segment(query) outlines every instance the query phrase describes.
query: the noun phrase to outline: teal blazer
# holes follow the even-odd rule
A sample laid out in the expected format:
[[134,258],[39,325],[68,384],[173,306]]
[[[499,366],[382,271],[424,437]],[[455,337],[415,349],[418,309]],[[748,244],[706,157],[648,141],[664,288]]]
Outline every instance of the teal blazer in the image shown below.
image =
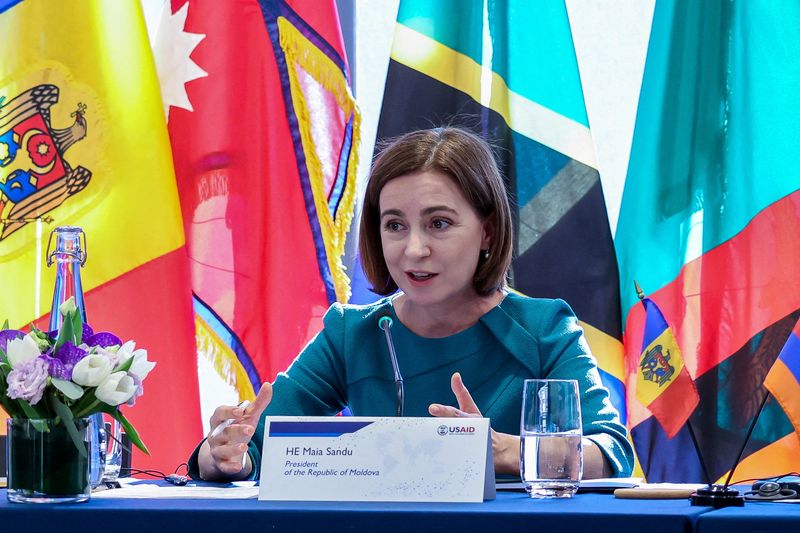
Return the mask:
[[[459,372],[477,405],[496,431],[519,435],[523,381],[531,378],[576,379],[580,388],[583,434],[594,441],[606,456],[616,475],[629,476],[633,467],[633,451],[617,412],[610,401],[607,389],[601,383],[596,364],[572,309],[562,300],[535,299],[509,292],[500,304],[488,312],[472,327],[449,337],[432,339],[417,336],[398,320],[390,297],[364,306],[333,304],[324,317],[324,327],[285,371],[278,375],[273,387],[273,399],[263,415],[334,415],[348,406],[354,416],[394,416],[396,409],[396,390],[385,338],[376,321],[384,309],[394,318],[392,333],[405,391],[404,415],[426,417],[430,403],[458,405],[449,385],[453,372]],[[264,423],[263,417],[249,445],[249,451],[254,467],[252,478],[259,476]],[[196,450],[190,459],[190,476],[198,478]]]

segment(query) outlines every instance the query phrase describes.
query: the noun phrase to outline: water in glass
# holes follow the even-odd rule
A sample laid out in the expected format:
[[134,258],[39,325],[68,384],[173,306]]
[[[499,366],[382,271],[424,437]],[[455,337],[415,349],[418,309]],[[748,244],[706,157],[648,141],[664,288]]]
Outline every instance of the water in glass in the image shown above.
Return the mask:
[[[524,486],[527,492],[533,497],[570,497],[577,491],[582,471],[582,448],[580,432],[567,432],[558,434],[529,434],[521,436],[521,473]],[[558,456],[558,460],[553,459]]]
[[525,488],[532,498],[547,498],[570,497],[577,491],[582,474],[583,465],[582,442],[582,432],[579,391],[576,380],[531,379],[524,382],[520,432],[521,437],[520,470]]

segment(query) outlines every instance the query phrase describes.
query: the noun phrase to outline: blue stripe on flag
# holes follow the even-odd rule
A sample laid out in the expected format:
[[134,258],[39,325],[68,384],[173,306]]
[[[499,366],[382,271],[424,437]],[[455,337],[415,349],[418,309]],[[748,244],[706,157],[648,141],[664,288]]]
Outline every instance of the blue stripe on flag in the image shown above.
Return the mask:
[[626,389],[624,383],[612,375],[597,367],[603,384],[608,390],[612,405],[616,408],[620,415],[621,422],[623,425],[627,425],[627,413],[625,395]]
[[347,181],[348,163],[352,148],[352,139],[354,120],[354,116],[351,115],[350,120],[346,123],[345,136],[340,154],[338,165],[338,173],[335,179],[334,190],[330,193],[328,201],[330,214],[335,218],[337,213],[339,204]]
[[21,2],[23,0],[0,0],[0,13],[2,13],[9,9],[15,5]]
[[797,382],[800,383],[800,339],[793,333],[791,333],[780,353],[779,358],[789,369]]
[[645,306],[646,314],[646,323],[643,337],[642,346],[640,352],[644,352],[644,350],[668,328],[666,321],[657,305],[648,298],[644,298],[643,302]]
[[244,369],[256,392],[261,388],[262,381],[246,349],[239,338],[209,306],[193,293],[193,311],[202,318],[222,341],[231,349]]

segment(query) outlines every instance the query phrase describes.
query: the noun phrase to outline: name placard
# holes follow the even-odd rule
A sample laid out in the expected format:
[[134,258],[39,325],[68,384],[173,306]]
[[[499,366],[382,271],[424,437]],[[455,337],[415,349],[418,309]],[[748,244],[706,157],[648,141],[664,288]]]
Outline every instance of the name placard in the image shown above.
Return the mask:
[[489,431],[489,420],[484,418],[379,418],[357,417],[266,417],[262,454],[259,500],[334,501],[478,502],[495,497],[494,471]]

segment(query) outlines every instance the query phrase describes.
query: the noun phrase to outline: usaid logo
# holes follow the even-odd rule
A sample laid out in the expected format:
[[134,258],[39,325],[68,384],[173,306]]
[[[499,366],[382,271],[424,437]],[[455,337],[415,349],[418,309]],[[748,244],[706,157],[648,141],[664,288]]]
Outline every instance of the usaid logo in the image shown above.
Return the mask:
[[475,427],[459,426],[451,426],[441,425],[437,427],[437,434],[441,436],[450,435],[471,435],[475,433],[476,429]]

